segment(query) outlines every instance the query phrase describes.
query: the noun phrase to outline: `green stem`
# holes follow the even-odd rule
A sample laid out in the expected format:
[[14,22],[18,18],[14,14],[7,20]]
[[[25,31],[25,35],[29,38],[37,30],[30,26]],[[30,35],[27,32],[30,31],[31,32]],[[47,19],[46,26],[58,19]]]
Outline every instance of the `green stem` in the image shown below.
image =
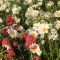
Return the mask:
[[20,50],[23,60],[25,60],[21,50],[19,44],[18,47],[19,51]]

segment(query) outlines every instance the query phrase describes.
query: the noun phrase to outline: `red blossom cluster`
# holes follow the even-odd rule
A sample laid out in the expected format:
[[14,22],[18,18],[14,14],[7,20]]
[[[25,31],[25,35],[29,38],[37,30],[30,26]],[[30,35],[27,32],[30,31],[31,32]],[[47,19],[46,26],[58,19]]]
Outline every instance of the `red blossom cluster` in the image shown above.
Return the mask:
[[10,47],[7,51],[7,58],[10,59],[11,57],[16,55],[13,49],[11,48]]
[[5,45],[10,45],[10,40],[7,38],[3,38],[2,43],[2,45],[7,44]]
[[13,24],[15,20],[14,19],[11,15],[7,15],[6,17],[6,21],[7,25],[12,25]]
[[2,31],[3,34],[7,34],[7,28],[3,28]]

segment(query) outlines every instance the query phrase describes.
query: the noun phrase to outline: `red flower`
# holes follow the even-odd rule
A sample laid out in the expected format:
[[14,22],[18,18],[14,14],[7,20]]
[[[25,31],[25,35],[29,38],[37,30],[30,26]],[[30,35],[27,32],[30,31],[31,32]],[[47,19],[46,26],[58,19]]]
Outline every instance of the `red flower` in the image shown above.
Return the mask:
[[39,60],[41,59],[37,56],[35,56],[31,59],[34,60]]
[[20,35],[17,37],[22,40],[24,38],[22,37],[24,36]]
[[17,26],[16,24],[14,27],[15,30],[18,30],[19,28],[18,24]]
[[14,45],[16,47],[18,44],[19,43],[14,41],[13,43],[13,47]]
[[10,40],[8,38],[4,38],[2,41],[2,45],[7,44],[5,45],[10,45]]
[[27,47],[33,43],[37,42],[36,41],[36,40],[33,36],[29,35],[26,37],[26,41],[25,46]]
[[6,21],[7,25],[12,25],[14,22],[14,17],[13,19],[11,15],[7,15],[6,17]]
[[7,58],[9,59],[13,56],[15,56],[15,53],[13,49],[11,48],[10,47],[7,51]]
[[28,33],[26,31],[24,34],[23,32],[23,36],[25,39],[28,35]]
[[7,34],[7,28],[3,28],[2,31],[3,34]]

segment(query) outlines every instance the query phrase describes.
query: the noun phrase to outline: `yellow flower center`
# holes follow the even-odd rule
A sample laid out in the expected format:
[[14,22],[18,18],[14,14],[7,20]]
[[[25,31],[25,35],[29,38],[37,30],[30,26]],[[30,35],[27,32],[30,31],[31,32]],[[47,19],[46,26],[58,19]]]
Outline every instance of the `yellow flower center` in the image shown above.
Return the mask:
[[51,37],[54,38],[54,36]]
[[18,12],[18,10],[13,11],[16,12]]
[[0,3],[1,4],[2,4],[1,0]]
[[36,29],[40,28],[38,27],[40,26],[36,26]]
[[45,28],[43,28],[44,33],[47,29]]
[[58,14],[57,12],[57,16],[60,16],[60,11]]
[[14,35],[16,33],[13,31],[11,31],[11,34]]
[[60,28],[60,25],[57,27]]
[[1,7],[4,8],[4,6]]
[[34,12],[34,15],[38,14],[36,13],[38,12]]
[[35,36],[35,33],[33,33],[30,35]]

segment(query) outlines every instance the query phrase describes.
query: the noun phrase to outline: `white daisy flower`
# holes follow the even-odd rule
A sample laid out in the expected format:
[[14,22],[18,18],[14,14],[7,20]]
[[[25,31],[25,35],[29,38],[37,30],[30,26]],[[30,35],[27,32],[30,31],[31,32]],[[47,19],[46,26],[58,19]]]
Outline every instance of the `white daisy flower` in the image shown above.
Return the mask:
[[29,18],[27,17],[31,16],[31,12],[27,11],[25,15],[25,17]]
[[58,29],[60,29],[60,24],[56,24],[55,28],[56,27]]
[[38,32],[32,30],[33,31],[31,31],[28,33],[36,38],[38,37]]
[[47,4],[48,7],[52,7],[50,6],[54,5],[53,1],[49,1]]
[[51,33],[54,34],[58,33],[57,32],[57,30],[55,29],[51,29]]
[[32,12],[33,10],[32,6],[31,8],[30,6],[27,10],[27,11]]
[[37,10],[33,10],[31,16],[32,14],[32,17],[38,16],[39,11]]
[[60,10],[57,10],[54,14],[55,17],[60,17]]
[[32,28],[37,31],[40,29],[40,23],[39,22],[32,25],[34,26]]
[[45,23],[47,24],[43,23],[41,25],[40,23],[40,28],[38,32],[40,33],[38,34],[43,34],[44,36],[44,33],[48,33],[49,25],[50,24]]
[[50,12],[47,12],[43,15],[47,18],[51,17],[50,16]]
[[14,14],[18,14],[21,9],[21,7],[16,7],[16,4],[12,9],[12,13]]
[[56,40],[58,36],[57,34],[51,34],[48,36],[50,41],[50,39]]
[[7,31],[10,36],[10,37],[15,38],[13,37],[17,37],[17,33],[18,35],[17,31],[12,28],[11,29],[7,29],[9,30]]
[[2,4],[4,5],[1,5],[1,9],[0,10],[5,10],[6,8],[6,4]]

